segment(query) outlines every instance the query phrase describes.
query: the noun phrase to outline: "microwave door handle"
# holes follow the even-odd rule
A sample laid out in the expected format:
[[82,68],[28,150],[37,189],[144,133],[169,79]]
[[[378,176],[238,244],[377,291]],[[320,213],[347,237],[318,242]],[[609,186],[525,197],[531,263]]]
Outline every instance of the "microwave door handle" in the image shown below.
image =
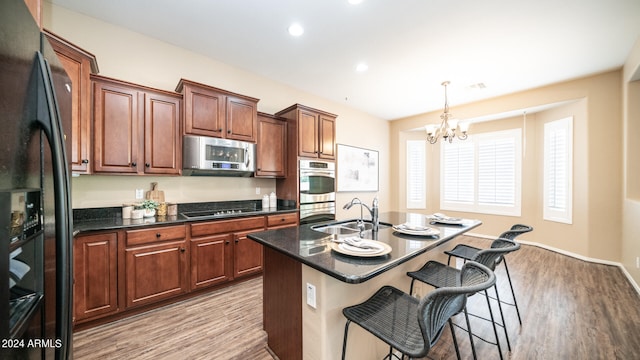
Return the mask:
[[248,150],[248,149],[246,146],[244,149],[245,166],[246,167],[250,166],[249,165]]

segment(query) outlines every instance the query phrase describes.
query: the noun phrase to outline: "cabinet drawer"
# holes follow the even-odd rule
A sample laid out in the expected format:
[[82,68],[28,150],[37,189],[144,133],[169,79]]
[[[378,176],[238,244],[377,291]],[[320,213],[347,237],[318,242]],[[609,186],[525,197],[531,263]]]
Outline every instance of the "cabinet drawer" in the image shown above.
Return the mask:
[[298,213],[293,213],[279,214],[275,215],[271,215],[267,216],[267,225],[270,229],[270,227],[285,225],[293,224],[297,224],[298,220]]
[[208,222],[194,223],[190,225],[191,229],[191,237],[195,237],[223,233],[230,233],[247,230],[257,229],[261,229],[265,227],[265,219],[263,215],[259,217],[255,217],[227,220],[214,221]]
[[184,225],[179,225],[177,226],[173,226],[149,228],[138,230],[132,230],[126,231],[126,245],[131,246],[140,245],[154,242],[172,240],[181,240],[186,238],[186,229]]

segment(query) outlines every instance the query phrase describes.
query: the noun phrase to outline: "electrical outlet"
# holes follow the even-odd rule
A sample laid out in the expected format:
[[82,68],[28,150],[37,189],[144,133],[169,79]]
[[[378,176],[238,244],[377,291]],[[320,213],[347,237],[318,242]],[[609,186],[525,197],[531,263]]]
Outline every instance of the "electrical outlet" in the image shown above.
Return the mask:
[[261,193],[261,189],[260,187],[256,187],[255,189],[256,193],[256,195],[259,195]]
[[143,199],[144,193],[144,189],[136,189],[135,194],[135,198],[136,200],[140,200]]
[[315,309],[316,307],[316,287],[312,284],[308,283],[306,284],[307,294],[307,304],[313,308]]

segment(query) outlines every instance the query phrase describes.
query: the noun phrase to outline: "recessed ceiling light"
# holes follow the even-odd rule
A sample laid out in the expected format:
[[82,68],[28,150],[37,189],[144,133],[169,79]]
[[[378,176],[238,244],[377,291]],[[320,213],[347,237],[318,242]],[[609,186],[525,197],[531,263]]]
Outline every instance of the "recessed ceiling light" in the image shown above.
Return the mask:
[[294,23],[290,25],[288,29],[289,34],[296,37],[300,36],[304,33],[304,29],[301,25],[297,23]]
[[365,63],[359,63],[358,65],[357,63],[355,70],[358,72],[364,72],[368,70],[368,65]]

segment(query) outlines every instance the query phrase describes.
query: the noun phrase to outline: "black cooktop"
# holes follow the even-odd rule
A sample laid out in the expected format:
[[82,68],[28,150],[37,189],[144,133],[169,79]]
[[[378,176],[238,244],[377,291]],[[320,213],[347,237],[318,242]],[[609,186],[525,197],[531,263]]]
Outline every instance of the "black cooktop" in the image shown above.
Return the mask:
[[248,207],[243,208],[223,209],[200,210],[196,211],[183,212],[180,214],[187,218],[213,217],[218,216],[224,216],[254,212],[258,211],[254,208]]

